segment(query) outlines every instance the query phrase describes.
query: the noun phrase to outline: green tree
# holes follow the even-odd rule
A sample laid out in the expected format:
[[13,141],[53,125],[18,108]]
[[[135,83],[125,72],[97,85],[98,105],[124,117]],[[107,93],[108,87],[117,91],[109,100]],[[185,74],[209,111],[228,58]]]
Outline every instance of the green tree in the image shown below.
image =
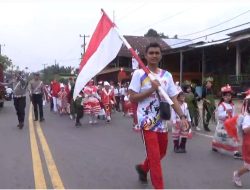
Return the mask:
[[6,56],[4,56],[0,55],[0,63],[2,66],[4,70],[5,70],[12,65],[12,60],[10,59]]
[[168,36],[167,36],[163,33],[159,33],[155,30],[151,28],[151,30],[150,28],[146,34],[144,34],[144,37],[157,37],[164,38],[168,38]]
[[56,64],[49,66],[39,72],[43,73],[43,78],[44,82],[48,84],[51,81],[56,77],[59,81],[60,79],[60,75],[69,76],[71,75],[71,71],[75,69],[74,68],[70,66],[67,67],[63,66],[59,66],[59,64]]

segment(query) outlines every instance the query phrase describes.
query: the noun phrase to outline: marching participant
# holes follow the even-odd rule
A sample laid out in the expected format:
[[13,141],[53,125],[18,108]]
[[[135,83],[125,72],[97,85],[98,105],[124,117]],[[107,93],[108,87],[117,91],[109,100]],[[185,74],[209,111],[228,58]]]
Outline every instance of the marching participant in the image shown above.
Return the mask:
[[246,110],[243,121],[242,126],[242,138],[243,136],[242,150],[244,165],[239,169],[233,172],[233,181],[237,187],[238,186],[241,187],[242,185],[242,183],[240,177],[246,173],[250,171],[250,93],[246,96],[245,100],[246,104]]
[[160,114],[159,110],[160,104],[159,98],[157,96],[156,92],[161,81],[161,85],[172,100],[174,104],[172,106],[176,112],[177,112],[181,119],[182,126],[186,128],[187,124],[186,118],[183,114],[176,97],[178,93],[174,84],[172,76],[168,71],[163,70],[158,67],[160,61],[162,57],[161,50],[161,46],[157,43],[151,43],[146,47],[145,54],[145,59],[146,59],[148,68],[151,72],[158,80],[151,81],[145,72],[141,69],[136,70],[133,75],[129,88],[129,97],[130,101],[134,103],[138,103],[137,112],[138,120],[138,124],[142,130],[141,131],[142,133],[146,151],[146,157],[144,161],[136,165],[136,170],[138,174],[139,180],[143,183],[147,183],[147,175],[149,171],[150,173],[152,184],[155,189],[164,189],[163,174],[161,166],[161,160],[165,157],[167,149],[168,141],[168,132],[164,121],[160,118]]
[[67,113],[68,101],[68,94],[65,89],[65,87],[63,83],[61,83],[60,86],[61,89],[58,94],[58,99],[57,104],[58,102],[58,108],[59,114],[65,114]]
[[23,77],[21,72],[20,72],[15,75],[15,80],[14,78],[12,82],[13,84],[13,90],[14,104],[16,112],[18,118],[18,122],[19,122],[17,126],[20,129],[22,129],[24,126],[25,113],[26,101],[26,93],[28,84],[26,79]]
[[110,122],[111,120],[111,115],[112,105],[115,105],[116,104],[115,95],[114,97],[114,92],[111,88],[110,84],[106,81],[104,83],[104,87],[102,91],[101,98],[102,103],[103,103],[106,114],[106,118],[107,122]]
[[51,82],[51,86],[50,90],[51,88],[51,92],[53,103],[53,107],[54,105],[53,110],[55,112],[59,111],[57,110],[57,106],[58,94],[60,90],[60,83],[55,79]]
[[200,128],[198,127],[199,115],[199,110],[197,102],[197,99],[195,95],[192,91],[191,82],[189,81],[184,81],[183,89],[185,97],[185,100],[187,104],[190,115],[191,121],[192,126],[198,131],[200,131]]
[[212,143],[212,150],[215,151],[219,151],[227,153],[234,153],[234,158],[241,158],[241,154],[239,152],[239,147],[238,142],[236,142],[233,138],[229,137],[226,130],[225,129],[224,123],[226,119],[231,118],[236,115],[235,114],[235,110],[234,105],[232,101],[232,92],[231,86],[228,85],[221,88],[222,97],[220,103],[219,101],[218,110],[218,121]]
[[38,114],[39,112],[40,120],[40,121],[44,121],[43,110],[43,102],[44,90],[44,86],[43,81],[40,80],[39,73],[35,73],[34,75],[34,79],[29,82],[28,88],[33,105],[34,109],[35,121],[38,121]]
[[212,87],[213,78],[212,77],[208,77],[205,82],[205,87],[204,85],[202,93],[203,105],[202,115],[203,117],[203,122],[204,130],[206,131],[210,131],[209,127],[209,122],[213,115],[216,108],[215,105],[215,99]]
[[[173,122],[172,135],[174,146],[174,152],[179,153],[186,153],[186,142],[188,137],[189,129],[185,130],[184,131],[180,125],[180,118],[176,112],[172,109],[171,116],[171,121]],[[185,96],[183,92],[181,91],[180,91],[177,97],[179,104],[183,113],[186,117],[188,121],[190,126],[191,126],[191,120],[189,112],[187,103],[185,101]]]
[[97,123],[97,119],[96,118],[101,109],[100,104],[98,99],[100,99],[100,98],[97,92],[98,89],[97,88],[94,84],[94,82],[93,80],[89,81],[83,91],[84,93],[84,97],[85,97],[83,101],[84,108],[84,112],[89,115],[89,124],[95,124]]

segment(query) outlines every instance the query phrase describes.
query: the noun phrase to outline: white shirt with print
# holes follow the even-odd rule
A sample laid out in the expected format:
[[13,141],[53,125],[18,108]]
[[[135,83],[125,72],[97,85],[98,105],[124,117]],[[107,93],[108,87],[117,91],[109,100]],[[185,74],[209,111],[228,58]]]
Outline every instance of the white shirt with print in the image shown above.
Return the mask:
[[[149,130],[157,132],[167,132],[167,128],[165,126],[165,122],[164,122],[160,119],[159,110],[159,101],[155,91],[152,95],[139,102],[138,103],[137,112],[138,122],[139,126],[145,130]],[[151,88],[151,83],[149,78],[145,72],[141,69],[134,71],[132,78],[129,88],[131,90],[137,93],[141,93],[146,91]],[[168,95],[171,97],[175,96],[178,93],[171,74],[167,71],[160,69],[158,70],[160,70],[158,74],[151,73],[160,81],[161,85]],[[163,96],[162,99],[164,99]]]
[[[183,102],[185,103],[180,104],[180,107],[183,113],[187,118],[188,121],[191,122],[191,119],[187,104],[188,103]],[[171,120],[173,123],[174,124],[175,124],[180,121],[180,119],[179,115],[175,112],[173,108],[171,110]]]

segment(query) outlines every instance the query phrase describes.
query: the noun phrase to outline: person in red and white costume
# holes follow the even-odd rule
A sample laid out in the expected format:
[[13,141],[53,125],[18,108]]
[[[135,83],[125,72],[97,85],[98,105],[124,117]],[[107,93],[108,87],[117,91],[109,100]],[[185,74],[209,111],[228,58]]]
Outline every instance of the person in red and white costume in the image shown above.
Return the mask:
[[[180,122],[180,118],[176,112],[172,109],[171,110],[171,120],[173,124],[172,131],[172,135],[174,147],[174,152],[177,153],[186,153],[186,144],[188,136],[189,130],[183,130],[181,127]],[[185,95],[181,88],[177,89],[179,92],[177,99],[180,105],[182,111],[186,117],[190,127],[191,127],[191,119],[187,104],[185,101]]]
[[68,94],[65,88],[65,86],[62,82],[60,85],[60,87],[61,89],[58,94],[58,98],[57,102],[59,114],[66,114],[68,110],[67,111],[68,103]]
[[100,97],[97,92],[98,90],[98,88],[94,85],[94,81],[92,80],[88,82],[88,83],[85,87],[83,91],[84,95],[85,99],[84,97],[83,103],[84,109],[84,113],[88,114],[89,116],[89,124],[96,124],[97,122],[97,116],[101,109],[99,101],[100,99]]
[[242,183],[240,177],[244,174],[250,171],[250,93],[246,96],[245,100],[246,104],[245,103],[246,108],[246,112],[245,112],[243,121],[242,126],[242,136],[243,140],[242,145],[242,150],[244,165],[233,173],[233,181],[237,187],[238,186],[241,187],[242,185]]
[[102,91],[101,98],[102,103],[103,103],[106,114],[106,118],[107,122],[110,122],[111,120],[111,114],[112,106],[116,104],[115,95],[114,97],[114,92],[111,88],[110,84],[106,81],[104,83],[104,87]]
[[60,84],[55,78],[52,82],[51,80],[51,86],[50,90],[51,88],[51,92],[53,103],[53,111],[55,112],[59,111],[57,110],[57,106],[58,94],[60,90]]
[[216,152],[218,151],[220,152],[234,155],[234,158],[241,158],[241,155],[239,151],[239,144],[236,140],[231,137],[228,136],[224,123],[226,119],[231,118],[235,116],[235,109],[234,105],[232,101],[232,93],[233,93],[232,89],[230,85],[225,86],[221,88],[222,97],[218,105],[217,113],[218,115],[218,121],[213,139],[212,144],[212,150]]

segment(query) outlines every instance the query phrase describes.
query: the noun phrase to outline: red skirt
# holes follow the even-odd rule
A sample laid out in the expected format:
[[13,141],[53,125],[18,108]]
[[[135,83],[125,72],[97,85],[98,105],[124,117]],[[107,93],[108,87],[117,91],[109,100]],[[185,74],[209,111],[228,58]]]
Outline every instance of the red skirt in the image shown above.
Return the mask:
[[244,134],[243,137],[242,151],[243,159],[246,163],[250,164],[250,134]]
[[99,114],[99,113],[101,109],[99,101],[96,99],[96,101],[88,101],[84,102],[84,113],[89,114],[97,114],[95,115]]

